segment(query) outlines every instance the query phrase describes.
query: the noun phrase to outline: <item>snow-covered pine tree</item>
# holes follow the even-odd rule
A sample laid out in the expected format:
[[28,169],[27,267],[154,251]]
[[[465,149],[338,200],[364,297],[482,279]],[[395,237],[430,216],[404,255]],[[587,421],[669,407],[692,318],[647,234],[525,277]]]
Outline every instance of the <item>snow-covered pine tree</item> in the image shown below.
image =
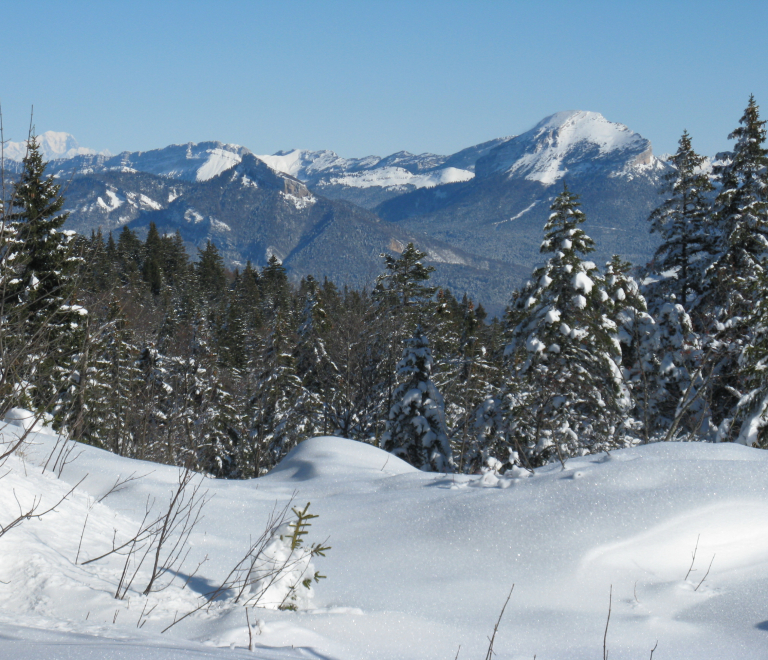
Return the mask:
[[739,401],[736,415],[741,424],[736,441],[745,445],[768,449],[768,297],[765,293],[768,289],[768,270],[764,270],[755,284],[755,308],[749,319],[751,329],[750,338],[740,357],[740,366],[744,374],[745,390]]
[[581,227],[586,215],[579,209],[578,198],[566,188],[554,201],[541,248],[542,253],[552,255],[545,265],[534,270],[532,283],[515,300],[509,316],[512,323],[511,338],[506,351],[518,389],[510,394],[510,407],[507,423],[511,434],[532,463],[542,464],[553,459],[600,451],[622,444],[622,423],[630,400],[619,368],[621,354],[615,323],[608,317],[607,294],[595,264],[581,258],[594,250],[594,244]]
[[499,386],[500,369],[492,358],[481,320],[477,315],[474,303],[465,295],[460,303],[448,293],[441,295],[438,291],[438,309],[433,335],[439,336],[434,353],[440,357],[435,360],[434,381],[446,402],[446,421],[457,464],[457,471],[475,473],[485,464],[489,457],[500,459],[502,464],[507,462],[509,451],[504,447],[499,447],[496,436],[492,439],[485,428],[476,427],[476,414],[479,406],[488,411],[486,400],[495,395]]
[[334,398],[334,391],[337,385],[338,368],[328,355],[323,334],[328,324],[327,314],[320,304],[318,298],[318,285],[312,276],[308,276],[304,284],[305,294],[305,301],[297,334],[297,343],[295,349],[296,371],[306,390],[305,405],[306,411],[311,417],[312,434],[327,434],[332,431],[328,408],[330,403]]
[[109,304],[107,322],[101,329],[101,335],[96,342],[97,357],[94,363],[98,385],[96,396],[96,422],[98,426],[94,433],[102,445],[118,455],[127,456],[135,456],[135,445],[133,440],[134,398],[142,383],[142,374],[136,364],[138,352],[132,330],[128,325],[120,303],[114,297]]
[[312,431],[304,412],[305,390],[295,370],[293,341],[282,312],[278,310],[271,323],[270,332],[264,340],[259,361],[259,372],[255,382],[250,405],[252,411],[249,449],[242,452],[241,460],[248,462],[240,467],[245,475],[259,476],[273,467],[292,449]]
[[630,264],[616,256],[606,265],[605,282],[611,308],[611,317],[617,325],[619,339],[621,343],[623,374],[633,396],[632,418],[626,422],[643,441],[674,440],[684,437],[694,439],[708,430],[707,402],[700,395],[701,375],[696,373],[697,363],[702,357],[697,336],[693,332],[691,321],[683,306],[677,303],[674,294],[667,294],[665,300],[656,301],[656,318],[648,313],[645,298],[630,273]]
[[454,466],[445,421],[443,399],[431,378],[432,356],[428,340],[418,326],[414,335],[406,343],[402,359],[398,365],[398,373],[400,384],[394,392],[392,405],[381,442],[383,448],[424,471],[453,472]]
[[8,282],[9,288],[4,291],[4,308],[9,311],[14,307],[22,307],[25,320],[24,333],[28,347],[25,380],[31,384],[32,402],[35,407],[46,408],[54,404],[59,392],[64,388],[71,371],[64,366],[81,350],[84,312],[73,300],[76,287],[76,274],[82,262],[73,252],[72,245],[75,233],[60,229],[69,215],[62,211],[64,200],[52,175],[45,176],[46,163],[43,159],[35,136],[31,135],[28,141],[28,151],[22,163],[22,172],[13,187],[9,207],[4,218],[13,231],[13,240],[6,242],[9,253],[5,258],[15,271],[15,277]]
[[738,419],[734,420],[740,398],[749,388],[742,372],[749,366],[739,362],[746,347],[753,343],[754,309],[754,301],[765,295],[765,290],[755,290],[755,284],[766,282],[765,256],[768,251],[768,151],[765,147],[766,134],[765,121],[759,119],[759,109],[752,95],[739,125],[728,137],[736,140],[732,152],[717,155],[722,164],[714,169],[721,187],[715,200],[713,222],[718,232],[719,245],[715,256],[705,273],[701,301],[695,318],[700,320],[703,330],[716,338],[708,343],[712,351],[712,366],[708,375],[711,384],[709,397],[711,401],[713,420],[719,429],[717,438],[724,440],[740,437]]
[[433,309],[430,303],[436,288],[428,284],[433,267],[423,265],[423,259],[428,255],[409,243],[397,258],[389,254],[380,254],[385,263],[385,272],[378,277],[371,296],[378,306],[374,322],[375,335],[371,343],[377,365],[378,408],[380,421],[385,422],[393,403],[393,395],[397,382],[397,368],[406,340],[420,324],[425,324],[430,317]]
[[655,281],[647,287],[647,293],[652,301],[658,300],[661,305],[669,293],[674,294],[678,302],[686,308],[699,292],[701,279],[709,256],[714,250],[712,233],[709,225],[710,201],[707,194],[714,189],[707,174],[700,169],[705,160],[692,149],[690,135],[684,130],[677,152],[667,161],[675,168],[664,176],[664,185],[660,192],[669,196],[650,216],[651,233],[658,233],[662,240],[647,270]]

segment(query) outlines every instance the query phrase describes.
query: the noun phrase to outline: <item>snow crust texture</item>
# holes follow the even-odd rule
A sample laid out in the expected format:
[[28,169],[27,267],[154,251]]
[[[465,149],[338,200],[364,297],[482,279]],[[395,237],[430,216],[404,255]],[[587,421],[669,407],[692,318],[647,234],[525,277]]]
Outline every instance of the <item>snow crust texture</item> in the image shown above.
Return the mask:
[[[768,632],[768,506],[766,479],[768,453],[735,445],[659,444],[572,460],[565,465],[501,475],[491,469],[476,476],[423,473],[375,447],[338,438],[315,438],[300,444],[271,474],[253,481],[204,480],[211,499],[193,536],[190,555],[170,588],[143,597],[137,584],[123,601],[113,597],[123,564],[119,557],[83,564],[136,531],[148,497],[165,502],[179,475],[176,468],[129,460],[89,447],[77,446],[60,477],[42,468],[57,439],[42,432],[5,466],[9,472],[0,482],[0,515],[3,521],[37,495],[51,505],[84,477],[74,494],[41,521],[29,520],[0,539],[0,657],[42,660],[57,658],[206,658],[434,660],[455,657],[483,657],[491,631],[510,588],[516,584],[495,640],[498,659],[577,660],[600,657],[610,588],[614,596],[607,642],[611,659],[646,658],[658,639],[657,658],[708,660],[764,658]],[[327,579],[316,585],[314,599],[296,612],[257,608],[249,611],[256,652],[249,653],[245,612],[228,594],[163,634],[159,631],[198,603],[201,594],[218,585],[263,527],[276,502],[282,507],[292,497],[319,515],[310,529],[314,540],[329,538],[330,551],[315,562]],[[6,442],[22,430],[25,420],[17,414],[2,431]],[[140,476],[107,495],[117,477]]]

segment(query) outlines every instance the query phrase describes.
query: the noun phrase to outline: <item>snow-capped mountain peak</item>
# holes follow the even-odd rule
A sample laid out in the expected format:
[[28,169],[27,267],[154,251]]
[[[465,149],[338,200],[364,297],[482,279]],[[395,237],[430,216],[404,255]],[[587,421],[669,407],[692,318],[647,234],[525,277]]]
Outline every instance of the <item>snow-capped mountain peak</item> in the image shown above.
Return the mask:
[[617,173],[633,166],[649,166],[657,162],[653,156],[650,142],[624,125],[608,121],[601,113],[576,110],[559,112],[544,119],[531,129],[501,145],[478,162],[477,169],[478,175],[483,176],[501,172],[550,185],[561,179],[567,172],[586,168],[609,168]]
[[[74,136],[65,132],[47,131],[36,137],[44,160],[67,159],[80,155],[93,155],[97,153],[95,150],[80,146]],[[26,141],[12,142],[6,144],[4,151],[5,159],[20,161],[26,156],[27,146]],[[102,155],[110,155],[108,151],[102,151]]]

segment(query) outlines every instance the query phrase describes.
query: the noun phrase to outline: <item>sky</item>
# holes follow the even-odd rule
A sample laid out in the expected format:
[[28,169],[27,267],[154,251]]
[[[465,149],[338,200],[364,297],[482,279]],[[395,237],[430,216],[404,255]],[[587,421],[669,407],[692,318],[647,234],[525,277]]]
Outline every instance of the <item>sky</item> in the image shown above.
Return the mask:
[[82,146],[115,153],[159,148],[169,144],[215,140],[240,144],[260,155],[293,148],[330,149],[344,157],[383,156],[401,150],[447,154],[496,137],[519,134],[554,112],[575,109],[596,111],[652,140],[655,153],[674,152],[683,129],[689,130],[695,150],[710,156],[729,147],[727,136],[736,126],[751,93],[768,110],[768,1],[642,2],[383,0],[164,2],[46,1],[4,2],[0,94],[6,139],[24,139],[33,105],[35,129],[71,132]]

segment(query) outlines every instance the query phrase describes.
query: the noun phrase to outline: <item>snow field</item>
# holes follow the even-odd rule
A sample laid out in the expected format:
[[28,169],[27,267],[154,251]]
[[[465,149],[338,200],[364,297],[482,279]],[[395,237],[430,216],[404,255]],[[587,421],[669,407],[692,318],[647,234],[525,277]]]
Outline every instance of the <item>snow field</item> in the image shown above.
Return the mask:
[[[137,529],[148,496],[165,503],[179,476],[176,468],[129,460],[86,446],[59,478],[40,469],[56,440],[40,432],[21,457],[11,457],[0,485],[0,521],[16,510],[14,495],[24,504],[40,493],[52,504],[84,476],[84,481],[68,500],[41,521],[30,520],[0,539],[0,614],[0,652],[19,658],[135,658],[218,657],[378,659],[444,658],[484,656],[489,635],[512,584],[516,584],[496,638],[495,651],[501,660],[529,658],[572,660],[600,657],[610,589],[614,590],[608,644],[611,658],[644,658],[659,640],[654,659],[764,658],[768,631],[768,454],[740,446],[697,443],[654,445],[572,460],[527,474],[467,476],[423,473],[375,447],[337,438],[306,440],[269,475],[253,481],[204,480],[211,499],[192,538],[192,550],[175,584],[162,592],[141,596],[146,580],[138,577],[125,602],[112,598],[123,564],[117,556],[82,566],[82,561],[110,548],[112,537],[126,538]],[[252,611],[257,651],[249,654],[244,609],[225,597],[160,635],[164,627],[198,603],[199,594],[217,586],[262,528],[275,503],[282,506],[292,497],[301,508],[307,501],[316,515],[307,541],[327,541],[332,548],[315,566],[328,578],[317,585],[308,609],[293,612],[259,609]],[[119,476],[142,476],[97,504]],[[206,554],[208,558],[184,590],[182,584]],[[79,565],[74,562],[87,514]],[[687,580],[693,550],[697,556]],[[17,431],[8,425],[6,439]]]

